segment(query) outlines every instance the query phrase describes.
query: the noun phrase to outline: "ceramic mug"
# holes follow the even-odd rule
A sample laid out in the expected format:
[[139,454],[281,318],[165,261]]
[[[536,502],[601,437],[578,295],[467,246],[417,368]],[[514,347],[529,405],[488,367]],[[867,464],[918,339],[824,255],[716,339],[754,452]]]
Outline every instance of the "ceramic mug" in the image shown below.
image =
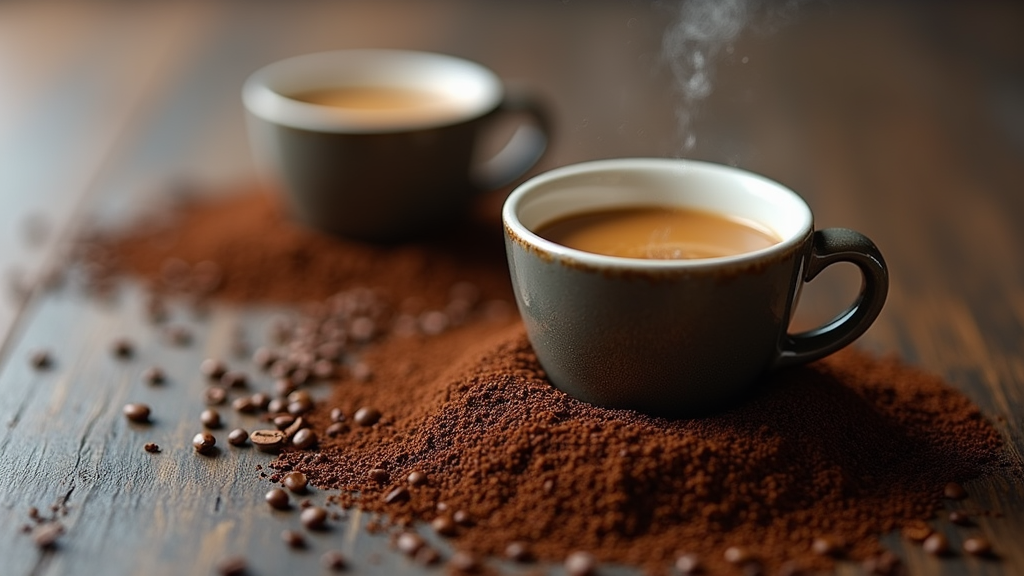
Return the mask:
[[[304,224],[335,234],[366,240],[399,240],[441,228],[459,219],[476,193],[504,186],[527,171],[541,156],[548,141],[548,122],[543,108],[533,96],[509,92],[494,72],[476,63],[446,55],[413,51],[364,49],[335,51],[304,55],[273,63],[251,74],[243,88],[250,140],[260,171],[271,186],[284,191],[291,212]],[[476,161],[479,138],[491,120],[505,113],[520,113],[528,118],[500,152],[487,161]]]
[[[503,207],[506,248],[516,300],[530,341],[551,382],[566,393],[590,403],[672,417],[699,416],[737,402],[767,372],[821,358],[851,343],[869,327],[884,306],[889,274],[881,254],[870,240],[856,231],[836,228],[814,231],[811,209],[796,193],[775,182],[737,168],[689,160],[637,158],[602,160],[559,168],[530,179],[512,192]],[[630,207],[682,207],[722,214],[756,223],[772,231],[781,241],[769,247],[726,257],[666,260],[615,257],[575,250],[540,237],[535,231],[546,224],[573,214]],[[847,310],[818,329],[796,334],[788,334],[788,325],[802,285],[835,262],[850,262],[859,267],[863,280],[859,296]]]

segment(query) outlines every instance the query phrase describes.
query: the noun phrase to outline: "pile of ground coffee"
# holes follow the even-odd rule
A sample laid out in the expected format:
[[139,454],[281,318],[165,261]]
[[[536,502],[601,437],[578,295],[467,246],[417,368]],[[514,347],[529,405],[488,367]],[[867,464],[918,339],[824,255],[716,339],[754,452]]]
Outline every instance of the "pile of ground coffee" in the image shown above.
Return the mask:
[[[371,287],[375,305],[391,311],[375,317],[388,326],[345,361],[368,369],[342,371],[332,396],[305,416],[320,439],[315,449],[285,451],[274,464],[279,473],[301,470],[315,486],[341,490],[336,501],[386,515],[395,526],[425,520],[469,554],[562,561],[575,552],[588,552],[600,560],[666,571],[681,553],[692,554],[711,572],[729,570],[730,563],[774,571],[782,567],[829,569],[837,557],[861,560],[880,554],[879,535],[931,519],[942,506],[944,485],[977,477],[1003,464],[1000,436],[967,399],[935,377],[900,363],[851,350],[764,381],[748,402],[726,413],[696,420],[672,421],[626,411],[599,409],[568,397],[549,385],[514,314],[474,313],[452,322],[446,317],[431,329],[396,329],[399,320],[432,308],[442,310],[455,287],[481,301],[510,298],[499,225],[494,220],[430,241],[391,247],[371,246],[325,237],[292,225],[266,197],[244,194],[214,203],[188,206],[165,228],[140,228],[94,244],[104,261],[151,280],[154,286],[166,285],[168,262],[214,262],[221,280],[206,287],[215,298],[304,302],[358,286]],[[307,334],[330,323],[321,306],[300,322]],[[301,338],[291,335],[279,343],[281,350],[302,350]]]

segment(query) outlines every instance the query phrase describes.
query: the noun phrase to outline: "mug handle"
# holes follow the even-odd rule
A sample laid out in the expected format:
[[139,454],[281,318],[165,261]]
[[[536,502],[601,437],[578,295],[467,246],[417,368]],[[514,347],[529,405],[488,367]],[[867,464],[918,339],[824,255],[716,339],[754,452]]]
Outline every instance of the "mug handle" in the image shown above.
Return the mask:
[[811,249],[801,281],[809,282],[828,266],[838,262],[850,262],[858,267],[862,276],[861,290],[854,303],[846,310],[822,326],[799,334],[785,334],[774,367],[781,368],[814,361],[830,354],[846,346],[862,335],[877,317],[886,301],[889,281],[887,266],[880,252],[871,240],[856,231],[840,228],[832,228],[814,232]]
[[530,121],[520,124],[502,149],[474,169],[473,178],[476,187],[482,192],[495,190],[511,183],[524,174],[540,160],[549,144],[552,124],[548,113],[539,100],[529,93],[521,89],[507,89],[505,96],[499,106],[491,113],[492,117],[503,114],[522,113],[529,117]]

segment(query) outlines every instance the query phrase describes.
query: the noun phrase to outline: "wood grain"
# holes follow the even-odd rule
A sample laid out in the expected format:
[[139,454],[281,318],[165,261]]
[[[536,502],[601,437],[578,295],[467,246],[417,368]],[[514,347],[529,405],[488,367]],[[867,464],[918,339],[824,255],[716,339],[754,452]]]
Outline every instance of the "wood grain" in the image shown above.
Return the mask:
[[[83,296],[73,282],[47,289],[36,281],[82,228],[118,226],[169,200],[183,181],[216,185],[253,179],[239,101],[240,84],[257,67],[286,56],[332,48],[382,46],[435,50],[473,58],[543,94],[556,116],[556,141],[542,168],[608,156],[673,156],[684,152],[676,118],[679,97],[660,54],[662,33],[675,14],[665,4],[544,2],[366,2],[362,3],[2,3],[0,12],[0,275],[24,288],[0,308],[0,553],[2,574],[209,574],[225,555],[244,554],[256,574],[319,573],[319,553],[336,548],[352,558],[353,574],[418,574],[426,571],[392,552],[385,537],[368,534],[363,516],[337,520],[302,552],[287,551],[278,534],[299,524],[296,513],[268,511],[257,468],[268,456],[226,446],[226,430],[256,422],[225,409],[228,425],[215,433],[221,450],[213,457],[195,455],[189,440],[200,428],[203,357],[231,357],[232,334],[243,329],[257,344],[274,309],[215,306],[206,316],[177,303],[172,315],[196,334],[189,347],[170,347],[142,317],[141,288],[130,285],[103,302]],[[978,404],[1004,436],[1010,456],[1024,462],[1024,193],[1024,42],[1018,33],[1024,10],[1015,4],[955,3],[945,4],[805,4],[798,16],[735,39],[732,56],[716,66],[715,90],[690,128],[698,143],[686,156],[742,165],[787,184],[808,198],[820,227],[843,226],[864,231],[881,247],[892,269],[892,288],[885,312],[858,345],[882,353],[895,353],[942,376]],[[961,555],[940,562],[891,534],[884,541],[903,557],[911,574],[1024,574],[1024,481],[998,475],[967,486],[972,496],[961,506],[1001,512],[968,531],[937,522],[956,545],[968,534],[984,534],[994,542],[1002,560],[979,560]],[[796,325],[813,326],[845,306],[855,293],[856,274],[838,269],[807,286]],[[55,550],[38,551],[20,530],[32,505],[46,511],[51,504],[67,505],[66,532]],[[126,402],[147,402],[155,409],[151,425],[131,424],[119,412]],[[108,347],[117,337],[131,337],[138,350],[128,361],[113,358]],[[149,365],[161,365],[171,377],[162,387],[143,383],[139,373]],[[26,360],[38,348],[53,353],[54,367],[38,372]],[[860,567],[845,563],[837,572],[860,575]],[[149,441],[162,446],[157,455],[141,449]],[[31,228],[43,220],[41,239]]]

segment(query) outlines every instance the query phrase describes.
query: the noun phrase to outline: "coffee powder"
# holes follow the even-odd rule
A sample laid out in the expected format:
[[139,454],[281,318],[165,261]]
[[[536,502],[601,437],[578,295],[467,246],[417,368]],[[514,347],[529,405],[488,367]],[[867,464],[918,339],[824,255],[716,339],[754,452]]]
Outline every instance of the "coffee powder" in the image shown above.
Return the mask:
[[[316,486],[339,490],[337,502],[384,514],[396,526],[441,519],[455,547],[472,555],[502,557],[510,545],[527,546],[532,558],[561,563],[576,552],[586,552],[601,561],[642,566],[656,572],[667,571],[681,554],[693,555],[709,572],[737,571],[725,558],[726,549],[739,550],[770,572],[784,566],[828,570],[838,556],[857,561],[881,554],[880,535],[935,517],[947,483],[967,481],[1005,465],[1000,437],[968,400],[937,378],[889,357],[882,359],[851,349],[761,382],[749,402],[711,418],[675,421],[590,406],[562,394],[548,383],[514,314],[474,314],[457,325],[420,323],[419,330],[382,329],[350,359],[363,368],[343,371],[331,397],[303,416],[320,438],[315,450],[281,449],[274,481],[290,471],[302,471]],[[173,261],[193,270],[202,262],[215,262],[221,281],[202,283],[210,296],[239,301],[262,300],[300,303],[359,286],[372,287],[377,302],[391,311],[376,320],[390,327],[409,310],[441,306],[455,285],[469,281],[485,300],[511,300],[499,225],[493,220],[413,245],[371,246],[329,238],[292,225],[265,195],[242,194],[213,203],[187,206],[170,225],[160,229],[142,228],[93,244],[94,262],[117,266],[150,281],[157,291],[182,289],[163,274]],[[369,426],[346,426],[364,406],[381,415]],[[837,544],[827,555],[813,552],[815,539]],[[427,479],[412,486],[407,480],[414,471]]]

